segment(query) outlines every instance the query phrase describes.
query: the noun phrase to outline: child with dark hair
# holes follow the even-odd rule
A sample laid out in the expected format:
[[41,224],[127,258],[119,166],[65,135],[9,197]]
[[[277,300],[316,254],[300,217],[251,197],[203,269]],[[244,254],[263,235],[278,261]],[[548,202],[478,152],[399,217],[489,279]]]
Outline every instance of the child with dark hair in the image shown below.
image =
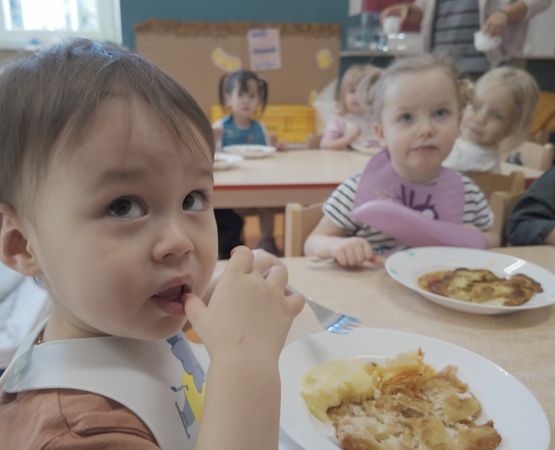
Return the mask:
[[[240,70],[221,77],[219,85],[219,98],[221,106],[230,113],[213,124],[217,148],[223,148],[227,146],[244,144],[253,145],[270,145],[270,140],[264,124],[252,118],[257,116],[264,111],[268,98],[268,87],[266,82],[260,78],[253,72],[245,70]],[[242,243],[241,237],[243,224],[242,216],[245,211],[226,209],[216,210],[216,215],[220,240],[220,258],[227,258],[231,249],[235,246]],[[274,210],[270,208],[261,208],[256,210],[259,218],[261,238],[256,246],[274,254],[279,253],[274,237]]]
[[[3,66],[0,77],[0,261],[15,271],[35,279],[45,288],[52,303],[52,313],[23,342],[0,380],[0,441],[5,449],[69,448],[74,449],[255,449],[278,448],[280,387],[278,357],[293,319],[304,303],[298,295],[286,295],[287,271],[274,256],[237,247],[221,275],[213,277],[217,256],[217,235],[212,205],[214,150],[212,128],[199,106],[183,88],[160,69],[130,51],[115,46],[81,39],[47,49]],[[189,319],[211,355],[207,376],[180,330]]]

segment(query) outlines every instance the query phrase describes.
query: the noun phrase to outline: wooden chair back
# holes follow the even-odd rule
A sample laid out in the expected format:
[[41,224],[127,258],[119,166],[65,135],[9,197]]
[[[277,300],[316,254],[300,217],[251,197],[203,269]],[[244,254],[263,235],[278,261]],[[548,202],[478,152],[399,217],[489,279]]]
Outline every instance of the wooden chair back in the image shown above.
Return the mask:
[[539,99],[534,112],[532,123],[530,129],[530,138],[538,142],[544,143],[548,142],[551,133],[555,133],[555,92],[540,91],[539,95]]
[[513,193],[498,191],[496,191],[491,194],[490,201],[490,207],[494,215],[494,221],[492,229],[493,232],[497,233],[500,239],[500,246],[506,246],[507,242],[506,231],[506,227],[508,219],[512,210],[516,204],[523,196],[524,192],[517,193]]
[[543,144],[531,141],[526,141],[512,152],[518,152],[523,165],[532,168],[543,171],[547,170],[553,165],[554,151],[553,144],[549,143]]
[[298,203],[288,203],[285,208],[284,229],[284,257],[304,256],[303,246],[306,239],[310,233],[317,225],[323,216],[322,207],[322,203],[315,204],[304,206]]
[[477,172],[471,171],[463,173],[472,180],[479,187],[486,197],[488,199],[490,199],[492,193],[496,191],[503,191],[512,194],[517,194],[523,192],[525,189],[525,181],[524,172],[516,170],[509,175],[505,175],[491,172]]

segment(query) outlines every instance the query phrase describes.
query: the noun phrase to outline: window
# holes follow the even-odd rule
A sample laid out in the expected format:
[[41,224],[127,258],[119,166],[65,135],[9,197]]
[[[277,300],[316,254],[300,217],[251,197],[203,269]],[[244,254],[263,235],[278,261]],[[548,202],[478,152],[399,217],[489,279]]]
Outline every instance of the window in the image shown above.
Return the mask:
[[78,36],[121,43],[121,28],[119,0],[1,0],[0,15],[0,48],[16,48],[33,47],[50,44],[61,39]]

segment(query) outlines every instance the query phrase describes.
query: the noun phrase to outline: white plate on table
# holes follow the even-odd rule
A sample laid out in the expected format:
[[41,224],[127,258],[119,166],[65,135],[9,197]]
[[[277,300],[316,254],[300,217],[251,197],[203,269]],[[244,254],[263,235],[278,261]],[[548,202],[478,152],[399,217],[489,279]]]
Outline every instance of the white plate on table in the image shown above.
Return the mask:
[[[546,269],[517,257],[491,251],[453,247],[421,247],[398,252],[389,257],[384,264],[388,273],[394,280],[415,291],[435,303],[453,309],[470,313],[487,315],[504,314],[549,306],[555,303],[555,274]],[[462,267],[472,269],[484,269],[489,270],[499,277],[507,278],[512,275],[521,273],[527,275],[542,285],[543,292],[535,295],[526,303],[516,306],[508,306],[476,303],[448,298],[422,289],[418,285],[418,278],[426,273],[444,270],[451,270]]]
[[354,150],[360,153],[366,154],[372,156],[376,155],[377,153],[381,151],[381,148],[373,144],[361,142],[354,142],[350,144],[350,147]]
[[240,156],[247,159],[255,159],[268,157],[277,151],[276,147],[263,145],[251,145],[245,144],[243,145],[231,145],[223,147],[223,152],[231,154]]
[[494,420],[495,427],[503,438],[498,450],[517,450],[524,449],[547,450],[550,442],[550,427],[544,412],[537,400],[515,377],[484,357],[456,345],[430,337],[395,330],[364,328],[359,328],[347,335],[340,335],[323,332],[307,336],[287,346],[283,351],[280,360],[280,370],[282,382],[281,427],[301,447],[308,450],[339,450],[332,425],[321,422],[310,413],[300,393],[302,377],[313,367],[329,360],[353,357],[358,357],[381,363],[402,353],[411,352],[421,348],[425,355],[424,361],[439,371],[449,364],[458,367],[457,374],[481,403],[482,412],[476,422],[480,424],[488,420]]
[[227,170],[237,165],[243,159],[241,156],[219,152],[214,154],[214,164],[213,166],[215,171]]

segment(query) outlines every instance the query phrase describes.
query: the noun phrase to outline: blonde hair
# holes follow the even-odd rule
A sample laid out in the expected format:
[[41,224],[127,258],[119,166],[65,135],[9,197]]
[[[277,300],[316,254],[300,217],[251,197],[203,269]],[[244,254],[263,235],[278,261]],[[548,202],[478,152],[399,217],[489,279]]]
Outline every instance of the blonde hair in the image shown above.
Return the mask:
[[336,94],[337,112],[344,115],[347,111],[345,100],[347,91],[353,87],[356,89],[356,95],[360,97],[363,104],[367,105],[371,104],[371,98],[369,92],[374,83],[378,80],[382,72],[380,68],[370,64],[354,64],[347,69],[341,78]]
[[490,70],[480,77],[476,83],[476,87],[486,84],[506,88],[511,94],[516,108],[513,114],[509,135],[503,139],[503,146],[509,149],[513,149],[523,142],[528,136],[536,104],[539,98],[539,88],[535,80],[530,74],[523,70],[517,68],[504,66]]
[[459,80],[458,72],[455,65],[452,60],[444,56],[429,54],[419,56],[403,58],[396,61],[382,72],[380,79],[375,84],[371,90],[373,115],[376,121],[380,121],[382,112],[384,107],[385,93],[390,84],[398,77],[405,74],[417,73],[434,69],[438,69],[443,71],[453,83],[457,97],[457,103],[460,111],[464,105],[468,100],[468,91],[467,84]]

